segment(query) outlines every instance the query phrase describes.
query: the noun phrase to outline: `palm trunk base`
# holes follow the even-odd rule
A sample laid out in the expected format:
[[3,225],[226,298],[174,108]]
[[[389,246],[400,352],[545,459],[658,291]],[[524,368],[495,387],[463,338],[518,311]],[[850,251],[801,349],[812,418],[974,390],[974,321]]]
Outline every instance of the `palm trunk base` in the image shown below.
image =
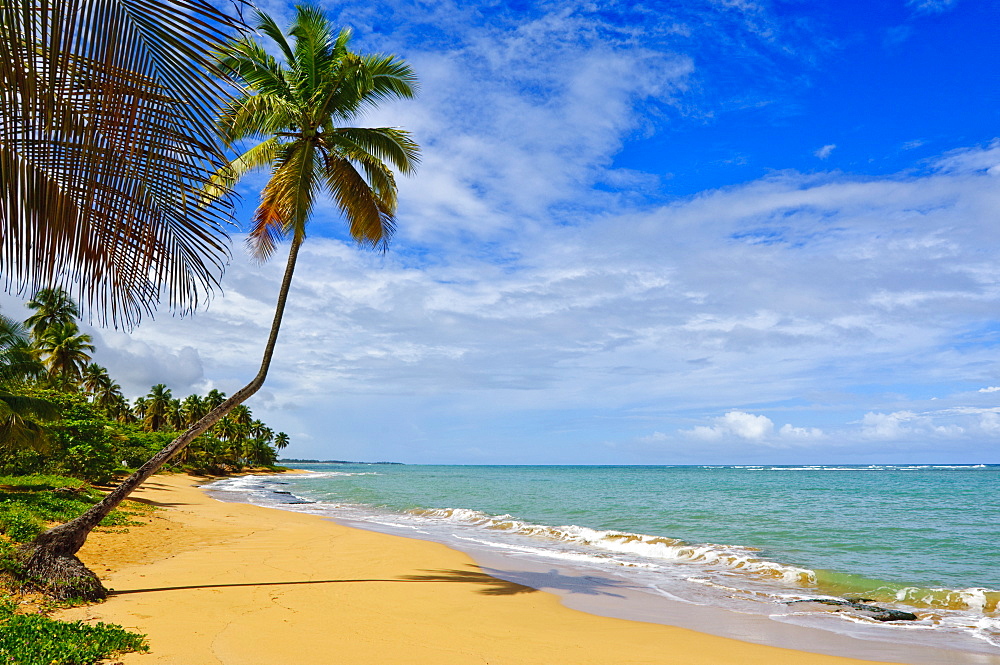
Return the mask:
[[85,566],[76,555],[87,533],[76,529],[67,529],[68,523],[39,535],[34,541],[21,547],[18,554],[22,564],[19,577],[23,586],[38,591],[55,600],[81,600],[91,602],[105,599],[109,593],[95,573]]

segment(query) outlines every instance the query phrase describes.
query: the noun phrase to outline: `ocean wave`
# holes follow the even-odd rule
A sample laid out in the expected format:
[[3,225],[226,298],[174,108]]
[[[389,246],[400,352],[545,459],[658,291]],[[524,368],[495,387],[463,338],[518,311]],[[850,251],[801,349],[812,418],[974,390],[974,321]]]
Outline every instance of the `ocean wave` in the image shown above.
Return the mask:
[[879,602],[899,603],[918,609],[954,611],[962,611],[977,615],[993,615],[1000,609],[1000,590],[983,587],[973,587],[961,589],[952,589],[940,587],[924,587],[823,570],[817,571],[816,582],[818,589],[837,596],[860,596]]
[[649,559],[683,563],[687,562],[718,566],[737,571],[801,586],[815,585],[815,572],[808,569],[782,564],[760,558],[757,548],[707,543],[703,544],[690,544],[681,540],[667,537],[609,530],[599,530],[575,525],[551,526],[527,523],[507,515],[492,515],[472,509],[410,509],[407,513],[422,518],[446,520],[491,530],[502,531],[621,554],[628,554]]

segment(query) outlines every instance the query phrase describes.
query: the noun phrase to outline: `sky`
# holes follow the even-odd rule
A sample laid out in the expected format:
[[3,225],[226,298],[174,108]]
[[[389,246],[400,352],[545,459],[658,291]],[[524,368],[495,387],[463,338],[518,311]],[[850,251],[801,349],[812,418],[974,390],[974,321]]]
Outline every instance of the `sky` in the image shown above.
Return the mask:
[[[422,84],[417,99],[385,105],[363,122],[409,128],[424,151],[419,173],[401,181],[397,236],[384,255],[351,244],[334,206],[323,202],[309,226],[272,370],[264,389],[248,403],[258,417],[291,436],[287,457],[418,463],[501,464],[661,464],[1000,463],[1000,82],[994,54],[1000,8],[984,0],[586,2],[349,0],[321,4],[337,24],[353,28],[355,51],[397,53],[413,66]],[[256,373],[283,265],[283,251],[262,267],[249,261],[236,233],[232,261],[211,306],[185,319],[161,312],[130,333],[88,327],[99,349],[96,355],[132,398],[163,381],[179,396],[216,388],[232,393]],[[253,209],[264,175],[244,181],[242,219]],[[292,17],[291,5],[271,0],[260,5],[284,22]]]

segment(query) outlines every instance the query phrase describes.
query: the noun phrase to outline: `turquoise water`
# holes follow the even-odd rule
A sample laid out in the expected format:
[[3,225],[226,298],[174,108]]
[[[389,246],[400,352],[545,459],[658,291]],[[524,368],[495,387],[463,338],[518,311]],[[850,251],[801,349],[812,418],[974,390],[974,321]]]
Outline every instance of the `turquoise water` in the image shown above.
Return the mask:
[[229,488],[254,494],[258,503],[289,503],[300,509],[360,521],[421,537],[524,556],[614,570],[666,595],[692,602],[767,614],[799,598],[860,596],[919,613],[921,626],[971,635],[991,648],[1000,646],[1000,555],[1000,465],[924,465],[775,467],[303,465],[320,473],[280,478],[281,487],[258,480],[235,479]]

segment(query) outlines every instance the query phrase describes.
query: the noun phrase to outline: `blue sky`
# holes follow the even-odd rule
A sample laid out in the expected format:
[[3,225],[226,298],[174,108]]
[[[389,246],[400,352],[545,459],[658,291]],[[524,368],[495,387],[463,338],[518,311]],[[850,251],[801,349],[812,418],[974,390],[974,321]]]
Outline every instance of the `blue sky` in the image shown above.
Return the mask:
[[[250,405],[259,416],[292,436],[291,456],[440,463],[753,463],[1000,462],[1000,241],[996,230],[1000,205],[1000,88],[995,61],[996,5],[968,0],[895,0],[876,3],[722,0],[684,3],[546,2],[337,2],[324,5],[336,22],[354,28],[356,50],[397,52],[414,66],[423,84],[419,99],[383,107],[366,122],[407,127],[424,147],[423,166],[400,186],[399,234],[386,256],[362,252],[347,242],[334,208],[324,204],[312,222],[271,376]],[[102,361],[134,397],[162,380],[180,395],[215,387],[232,392],[255,372],[282,267],[280,254],[262,268],[244,258],[238,237],[222,295],[191,319],[161,314],[130,334],[96,329]],[[246,181],[245,198],[252,205],[263,179]],[[265,8],[288,19],[291,6],[272,1]]]

